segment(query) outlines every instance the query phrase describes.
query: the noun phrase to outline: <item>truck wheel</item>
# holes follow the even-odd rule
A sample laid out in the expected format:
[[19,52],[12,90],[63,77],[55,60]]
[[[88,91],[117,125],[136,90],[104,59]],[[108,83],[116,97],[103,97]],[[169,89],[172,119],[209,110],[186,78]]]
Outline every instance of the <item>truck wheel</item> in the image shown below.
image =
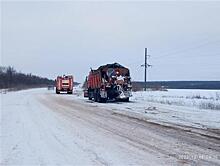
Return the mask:
[[97,96],[98,97],[97,95],[97,91],[95,89],[94,96],[94,101],[97,102],[98,100]]
[[73,92],[72,91],[68,91],[67,94],[73,94]]
[[107,102],[107,98],[101,98],[101,102],[100,100],[101,103],[106,103]]
[[102,98],[100,94],[100,90],[98,90],[96,94],[97,94],[97,101],[100,103],[104,103],[105,102],[105,98]]
[[119,101],[125,102],[129,102],[129,96],[128,98],[122,99]]
[[96,103],[98,101],[97,98],[97,97],[95,93],[94,100]]
[[129,102],[129,97],[124,100],[125,102]]
[[95,101],[101,103],[102,101],[101,94],[100,96],[100,91],[98,90],[96,90],[95,97]]
[[56,94],[60,94],[60,93],[56,88]]
[[101,94],[97,93],[97,102],[101,103],[102,100],[100,95]]
[[88,99],[91,100],[92,100],[92,98],[90,92],[88,94]]

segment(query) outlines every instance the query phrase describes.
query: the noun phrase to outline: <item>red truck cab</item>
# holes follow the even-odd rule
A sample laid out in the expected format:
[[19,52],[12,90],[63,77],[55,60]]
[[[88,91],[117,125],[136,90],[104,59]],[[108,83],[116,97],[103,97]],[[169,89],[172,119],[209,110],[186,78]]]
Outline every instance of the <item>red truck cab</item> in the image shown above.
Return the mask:
[[67,76],[63,75],[65,76],[58,76],[56,80],[55,79],[56,85],[56,93],[59,94],[61,93],[59,92],[67,92],[67,94],[72,94],[73,92],[73,76]]

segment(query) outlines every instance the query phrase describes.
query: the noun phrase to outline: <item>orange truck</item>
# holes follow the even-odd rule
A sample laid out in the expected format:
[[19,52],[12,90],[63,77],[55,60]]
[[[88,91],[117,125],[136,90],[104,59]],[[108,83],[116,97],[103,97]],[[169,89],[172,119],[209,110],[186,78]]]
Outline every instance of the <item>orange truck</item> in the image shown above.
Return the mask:
[[114,64],[109,64],[102,66],[95,70],[91,70],[86,80],[84,93],[84,97],[88,97],[90,101],[91,100],[94,99],[94,101],[101,102],[105,102],[108,100],[114,100],[129,101],[129,97],[133,96],[132,95],[131,91],[132,91],[131,79],[129,69],[124,67],[121,65],[117,63],[112,63]]
[[63,76],[58,76],[56,80],[55,79],[56,85],[56,93],[59,94],[61,93],[59,92],[66,92],[68,94],[72,94],[73,92],[73,76],[69,75],[70,76],[65,76],[65,75]]

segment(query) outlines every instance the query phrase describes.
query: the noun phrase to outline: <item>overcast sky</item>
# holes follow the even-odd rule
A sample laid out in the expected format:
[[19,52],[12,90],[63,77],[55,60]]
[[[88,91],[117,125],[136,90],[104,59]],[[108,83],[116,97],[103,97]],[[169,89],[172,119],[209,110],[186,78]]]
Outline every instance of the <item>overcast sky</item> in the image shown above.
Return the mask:
[[149,80],[220,80],[220,2],[151,2],[147,1],[143,2],[52,2],[5,2],[1,2],[1,64],[6,66],[11,65],[20,71],[47,77],[54,79],[57,75],[68,74],[74,74],[76,81],[82,82],[89,71],[90,67],[94,68],[107,63],[117,62],[131,69],[131,75],[134,80],[143,80],[144,68],[140,67],[144,62],[144,48],[147,47],[150,55],[149,62],[153,67],[149,69]]

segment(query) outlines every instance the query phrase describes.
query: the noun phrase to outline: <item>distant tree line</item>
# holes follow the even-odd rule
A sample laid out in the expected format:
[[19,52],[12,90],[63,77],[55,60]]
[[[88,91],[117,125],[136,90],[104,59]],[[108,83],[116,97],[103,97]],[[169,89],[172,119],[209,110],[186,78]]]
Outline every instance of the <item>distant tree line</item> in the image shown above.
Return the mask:
[[13,67],[9,66],[10,67],[0,67],[0,89],[13,88],[24,88],[37,87],[41,87],[46,86],[50,84],[54,85],[54,81],[46,78],[44,78],[30,74],[26,74],[19,72],[16,71]]
[[[154,89],[160,89],[161,87],[167,89],[208,89],[219,90],[220,88],[220,81],[150,81],[146,83],[147,87],[147,88]],[[132,82],[132,83],[134,90],[139,91],[139,90],[143,90],[144,86],[144,82],[134,82],[136,81]]]

